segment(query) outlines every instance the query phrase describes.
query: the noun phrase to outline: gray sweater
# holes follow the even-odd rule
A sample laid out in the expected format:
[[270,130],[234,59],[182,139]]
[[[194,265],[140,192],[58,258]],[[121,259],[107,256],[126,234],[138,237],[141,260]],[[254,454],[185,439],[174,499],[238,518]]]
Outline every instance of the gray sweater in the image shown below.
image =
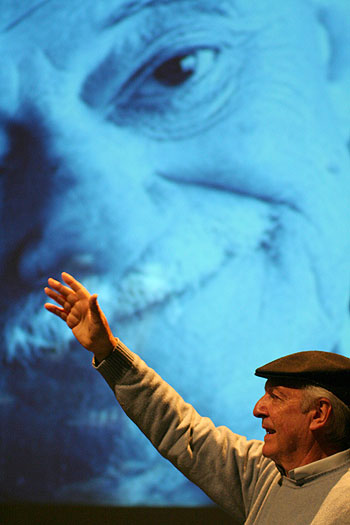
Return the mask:
[[150,440],[160,453],[171,462],[189,479],[197,485],[215,502],[231,515],[234,523],[250,525],[350,525],[350,450],[344,451],[306,466],[291,470],[288,478],[281,473],[273,462],[262,455],[263,442],[256,440],[248,440],[224,427],[215,427],[211,420],[200,416],[191,405],[187,404],[178,394],[136,355],[119,342],[118,347],[111,355],[96,367],[113,390],[119,403],[127,414]]

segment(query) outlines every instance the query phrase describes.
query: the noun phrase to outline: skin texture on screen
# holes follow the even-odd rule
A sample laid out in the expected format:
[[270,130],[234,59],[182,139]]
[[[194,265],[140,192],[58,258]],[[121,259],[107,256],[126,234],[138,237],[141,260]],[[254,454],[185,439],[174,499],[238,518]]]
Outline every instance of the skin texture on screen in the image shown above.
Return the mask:
[[298,350],[313,349],[348,353],[343,336],[348,321],[350,193],[349,124],[350,44],[346,25],[347,1],[315,2],[304,0],[176,1],[62,0],[20,2],[1,0],[0,43],[3,50],[0,60],[0,147],[2,235],[0,240],[1,296],[1,326],[3,369],[0,408],[3,423],[0,467],[8,481],[2,491],[7,498],[125,504],[201,504],[207,499],[163,461],[116,408],[113,396],[89,366],[90,356],[81,351],[61,324],[42,309],[42,288],[48,275],[58,276],[62,270],[75,274],[91,292],[96,292],[116,335],[150,364],[204,415],[250,437],[258,435],[251,411],[263,388],[252,372],[262,363]]

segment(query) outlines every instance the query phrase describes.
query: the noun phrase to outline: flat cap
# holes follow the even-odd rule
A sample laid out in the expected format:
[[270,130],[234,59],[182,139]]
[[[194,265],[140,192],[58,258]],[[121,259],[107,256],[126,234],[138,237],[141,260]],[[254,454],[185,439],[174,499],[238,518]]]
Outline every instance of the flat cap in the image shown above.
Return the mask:
[[320,386],[330,391],[350,407],[350,359],[342,355],[329,352],[319,351],[304,351],[285,356],[256,369],[255,375],[269,379],[294,380],[308,384]]

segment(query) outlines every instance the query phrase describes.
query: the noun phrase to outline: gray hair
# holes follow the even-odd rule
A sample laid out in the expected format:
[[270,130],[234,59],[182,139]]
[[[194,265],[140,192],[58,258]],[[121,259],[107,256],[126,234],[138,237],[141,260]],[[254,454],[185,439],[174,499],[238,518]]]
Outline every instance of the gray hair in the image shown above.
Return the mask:
[[314,385],[307,385],[302,388],[303,392],[303,397],[301,403],[301,409],[303,413],[305,413],[312,409],[320,398],[326,398],[329,400],[332,407],[329,423],[325,429],[325,437],[329,443],[338,446],[340,450],[346,449],[350,447],[350,408],[336,396],[325,388]]

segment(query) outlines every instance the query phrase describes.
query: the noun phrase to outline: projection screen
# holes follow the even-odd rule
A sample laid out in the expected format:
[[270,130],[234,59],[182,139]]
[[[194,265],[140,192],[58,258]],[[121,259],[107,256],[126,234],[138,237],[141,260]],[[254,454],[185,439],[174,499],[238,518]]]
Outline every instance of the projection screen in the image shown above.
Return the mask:
[[175,387],[203,415],[249,437],[261,437],[260,426],[251,411],[265,384],[253,375],[256,367],[285,354],[314,348],[350,355],[348,337],[350,194],[349,136],[350,100],[350,10],[347,0],[0,0],[0,65],[1,275],[1,343],[0,444],[1,500],[113,505],[194,506],[210,504],[205,495],[162,459],[118,407],[108,386],[91,365],[91,355],[77,344],[62,322],[45,311],[43,289],[49,276],[59,278],[62,271],[73,273],[98,298],[116,335]]

